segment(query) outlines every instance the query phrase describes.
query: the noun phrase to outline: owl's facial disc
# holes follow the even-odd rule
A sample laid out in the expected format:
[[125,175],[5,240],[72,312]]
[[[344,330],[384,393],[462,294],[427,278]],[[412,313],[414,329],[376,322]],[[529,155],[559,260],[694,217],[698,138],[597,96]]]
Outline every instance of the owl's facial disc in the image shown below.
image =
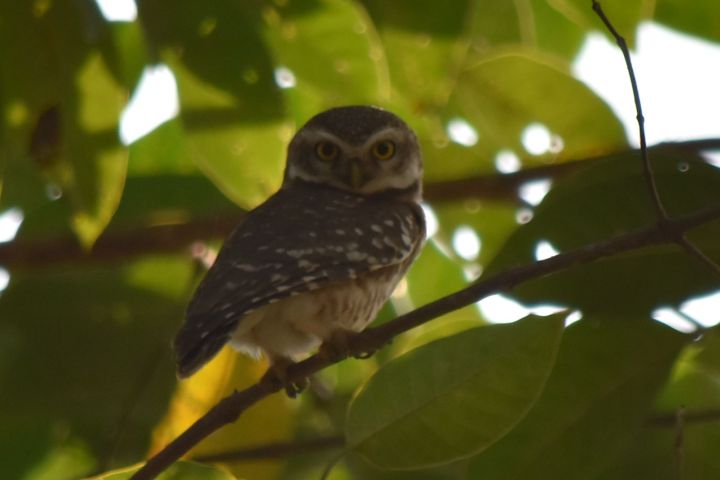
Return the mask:
[[353,144],[326,131],[313,129],[301,130],[293,140],[290,148],[285,182],[290,182],[296,178],[315,183],[322,183],[351,192],[370,195],[393,189],[406,189],[418,182],[422,175],[422,164],[415,137],[393,126],[380,130],[367,138],[361,144]]
[[374,107],[354,106],[336,108],[318,114],[297,132],[288,149],[288,159],[283,186],[287,187],[297,180],[327,185],[350,192],[369,196],[393,191],[405,198],[420,199],[422,172],[422,162],[420,150],[415,134],[401,119],[389,112]]

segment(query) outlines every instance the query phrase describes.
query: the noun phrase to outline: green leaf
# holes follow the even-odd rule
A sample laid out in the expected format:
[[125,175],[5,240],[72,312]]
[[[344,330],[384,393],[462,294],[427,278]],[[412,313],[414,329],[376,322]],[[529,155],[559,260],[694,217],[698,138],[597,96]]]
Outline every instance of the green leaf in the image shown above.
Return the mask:
[[491,478],[495,480],[561,478],[592,479],[626,448],[649,414],[655,397],[665,381],[678,352],[690,339],[660,324],[640,318],[591,316],[570,327],[564,336],[555,367],[541,396],[525,419],[502,440],[476,458],[470,466],[470,478]]
[[[0,444],[5,445],[5,455],[24,458],[26,469],[44,459],[60,445],[83,444],[99,463],[112,459],[126,463],[145,454],[152,429],[163,413],[175,381],[168,340],[179,324],[192,280],[193,267],[189,259],[173,257],[150,257],[127,265],[95,267],[91,270],[74,268],[27,273],[11,271],[11,282],[0,298],[0,336],[3,340],[0,360],[0,424]],[[34,431],[31,456],[24,452],[27,442],[17,442],[16,438],[28,438],[28,431]]]
[[[641,0],[625,0],[623,1],[600,1],[603,10],[615,28],[626,40],[631,48],[634,48],[636,28],[639,22],[649,18],[652,14],[654,3]],[[602,22],[592,9],[592,2],[585,0],[551,0],[547,3],[569,20],[586,30],[600,30],[614,42],[614,38],[610,37]]]
[[63,117],[63,131],[67,131],[65,161],[59,167],[58,178],[61,186],[68,190],[74,207],[73,227],[83,245],[90,247],[110,221],[120,201],[127,171],[127,152],[120,144],[117,132],[117,123],[126,94],[113,80],[98,54],[90,56],[79,72],[77,78],[78,100],[76,116],[72,118]]
[[[586,86],[571,76],[567,66],[548,56],[531,50],[506,51],[486,56],[463,71],[459,78],[444,116],[446,122],[458,117],[465,120],[478,132],[478,143],[470,148],[451,143],[448,148],[428,152],[427,176],[432,179],[451,178],[475,172],[493,170],[493,159],[499,150],[511,150],[521,157],[527,166],[543,164],[548,162],[582,157],[623,147],[626,143],[623,127],[607,105]],[[521,141],[523,131],[531,122],[544,125],[562,148],[559,152],[534,157],[526,153]],[[467,151],[456,160],[455,150]]]
[[709,424],[687,424],[683,430],[682,449],[676,448],[677,436],[673,425],[658,427],[647,427],[632,439],[632,445],[623,452],[623,456],[615,463],[609,466],[593,480],[635,480],[639,478],[651,478],[655,480],[676,480],[680,477],[678,465],[681,454],[683,464],[681,476],[682,480],[703,480],[719,477],[720,467],[714,447],[720,440],[716,425]]
[[[547,196],[537,209],[531,221],[516,231],[487,270],[495,272],[512,265],[535,262],[535,249],[539,241],[548,241],[557,251],[564,252],[655,223],[656,216],[637,155],[628,153],[611,156],[562,180]],[[614,311],[648,313],[660,305],[680,303],[690,295],[717,289],[717,282],[712,272],[675,245],[642,249],[564,270],[544,278],[527,282],[513,290],[524,303],[552,303],[571,306],[586,311]],[[656,150],[652,155],[659,192],[670,215],[686,214],[720,204],[720,171],[700,160]],[[705,227],[692,237],[698,246],[713,258],[720,258],[717,240],[718,228],[717,222]]]
[[468,19],[472,1],[462,0],[444,3],[441,8],[432,0],[397,0],[390,2],[379,0],[364,0],[364,4],[377,29],[383,44],[393,84],[393,89],[406,105],[410,105],[413,110],[431,110],[445,104],[450,93],[455,74],[459,68],[469,44]]
[[[3,129],[8,141],[3,143],[3,156],[12,164],[33,164],[31,168],[26,165],[13,166],[9,170],[19,175],[24,184],[35,183],[27,177],[43,175],[64,189],[72,204],[71,225],[83,245],[89,247],[109,222],[119,201],[125,179],[126,155],[118,140],[116,124],[127,93],[113,78],[103,60],[102,51],[111,50],[112,44],[106,25],[92,2],[85,0],[68,6],[51,2],[17,2],[3,6],[3,26],[0,30],[0,54],[13,68],[2,68],[1,96],[9,114],[2,117]],[[30,205],[38,204],[38,200],[19,195],[15,197]],[[34,196],[40,193],[33,187]]]
[[[410,310],[415,306],[423,305],[466,287],[468,283],[463,272],[461,263],[456,259],[448,256],[447,247],[432,239],[425,246],[421,254],[410,269],[406,278],[407,282],[410,305],[403,305],[404,297],[392,299],[395,305],[406,306],[398,313],[404,313]],[[467,329],[477,327],[484,323],[475,305],[471,305],[444,315],[441,320],[429,322],[411,330],[394,341],[391,347],[394,354],[402,353],[433,340],[446,337]]]
[[388,67],[383,50],[372,23],[358,3],[341,0],[291,0],[262,8],[263,34],[272,53],[276,67],[275,75],[282,80],[282,76],[289,74],[296,81],[285,85],[283,92],[294,118],[298,123],[304,122],[318,112],[333,106],[356,104],[381,104],[386,102],[390,94]]
[[[687,346],[674,368],[672,378],[656,402],[655,417],[650,419],[620,460],[609,468],[597,480],[628,480],[641,477],[662,480],[678,479],[678,462],[682,454],[682,479],[687,480],[699,480],[720,477],[720,464],[714,447],[720,439],[716,421],[711,415],[704,419],[692,419],[692,414],[715,411],[720,401],[720,342],[717,331],[713,330],[694,343]],[[673,418],[681,407],[685,410],[685,417],[680,454],[677,445],[677,425]],[[658,414],[665,418],[663,422],[658,421]]]
[[696,343],[689,346],[677,363],[671,381],[657,402],[657,410],[663,412],[671,412],[680,407],[692,410],[714,409],[720,402],[720,337],[716,328],[701,337]]
[[683,31],[691,35],[700,36],[712,41],[720,41],[720,4],[713,0],[697,0],[693,2],[685,2],[681,0],[657,0],[653,19],[672,28]]
[[480,254],[475,262],[479,267],[478,274],[494,258],[512,232],[518,228],[517,215],[517,206],[508,202],[480,201],[469,200],[462,203],[445,203],[433,206],[440,226],[440,236],[446,245],[450,246],[452,241],[452,235],[458,227],[463,225],[472,227],[479,236],[481,244]]
[[348,445],[374,464],[390,469],[413,469],[446,463],[476,454],[503,436],[523,417],[539,395],[551,370],[562,332],[563,320],[556,316],[546,318],[530,317],[523,321],[508,325],[496,325],[468,330],[454,336],[430,343],[393,360],[376,373],[361,390],[349,407],[346,428]]
[[178,119],[172,119],[159,126],[151,132],[129,145],[129,162],[128,175],[133,176],[160,174],[187,174],[196,173],[198,169],[190,157],[183,127]]
[[[192,462],[180,461],[175,463],[157,477],[158,480],[234,480],[237,478],[225,470]],[[128,480],[140,467],[134,466],[125,468],[99,475],[87,480]]]
[[554,53],[571,62],[585,38],[586,28],[580,26],[551,6],[551,2],[544,0],[530,0],[519,2],[476,2],[473,26],[473,51],[482,55],[490,55],[502,48],[522,46]]
[[160,50],[176,76],[180,96],[181,118],[186,133],[188,154],[200,168],[226,195],[245,208],[255,206],[279,186],[286,142],[290,140],[291,128],[286,116],[281,93],[274,81],[273,60],[262,38],[260,12],[256,9],[216,0],[178,3],[164,0],[152,0],[139,4],[139,11],[153,46]]

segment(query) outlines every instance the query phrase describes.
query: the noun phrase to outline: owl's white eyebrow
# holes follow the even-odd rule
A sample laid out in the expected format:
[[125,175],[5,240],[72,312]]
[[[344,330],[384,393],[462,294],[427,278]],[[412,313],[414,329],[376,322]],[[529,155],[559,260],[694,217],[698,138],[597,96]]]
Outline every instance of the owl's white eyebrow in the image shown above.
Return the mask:
[[372,145],[379,139],[391,139],[395,141],[400,141],[401,137],[399,129],[394,127],[387,127],[370,136],[365,142],[364,145]]
[[361,152],[369,145],[374,144],[377,140],[381,138],[385,139],[389,138],[398,142],[401,137],[397,128],[393,127],[387,127],[373,134],[361,145],[352,145],[331,133],[323,130],[308,130],[300,132],[299,135],[305,139],[311,142],[322,140],[331,141],[347,152]]
[[321,130],[307,130],[298,132],[297,137],[301,138],[310,142],[316,142],[321,140],[330,141],[347,151],[355,149],[356,147],[344,141],[338,137],[329,132]]

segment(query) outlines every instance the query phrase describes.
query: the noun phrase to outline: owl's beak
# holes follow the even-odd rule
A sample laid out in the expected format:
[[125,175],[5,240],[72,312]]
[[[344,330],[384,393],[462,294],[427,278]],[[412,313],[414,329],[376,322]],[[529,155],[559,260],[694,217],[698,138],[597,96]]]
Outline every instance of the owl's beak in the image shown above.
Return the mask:
[[350,178],[352,187],[355,189],[359,189],[364,183],[364,177],[358,160],[351,161],[351,174]]

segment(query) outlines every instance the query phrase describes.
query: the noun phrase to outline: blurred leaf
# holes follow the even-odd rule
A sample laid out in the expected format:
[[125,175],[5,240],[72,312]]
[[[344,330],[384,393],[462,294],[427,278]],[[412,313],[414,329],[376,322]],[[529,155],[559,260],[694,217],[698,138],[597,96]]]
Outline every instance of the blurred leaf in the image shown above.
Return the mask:
[[671,416],[681,408],[686,411],[681,447],[677,446],[677,427],[672,421],[659,424],[654,418],[648,422],[619,461],[608,469],[598,480],[628,480],[641,477],[661,480],[672,480],[678,478],[678,457],[682,454],[682,479],[687,480],[699,480],[719,477],[720,465],[714,447],[720,439],[720,428],[716,419],[710,418],[691,420],[690,414],[715,411],[720,403],[720,340],[714,330],[703,336],[699,341],[689,345],[676,364],[671,380],[656,402],[656,413]]
[[676,480],[679,474],[678,463],[680,450],[683,457],[682,480],[703,480],[717,477],[720,470],[716,453],[712,447],[709,452],[707,445],[715,446],[720,439],[718,427],[712,424],[692,424],[685,427],[683,433],[683,447],[679,450],[676,446],[677,439],[674,426],[660,427],[646,427],[632,439],[622,457],[605,468],[602,474],[592,478],[596,480],[634,480],[638,478],[651,478],[655,480]]
[[713,0],[697,0],[693,2],[684,2],[680,0],[657,0],[653,19],[672,28],[683,31],[688,34],[702,37],[715,42],[720,41],[720,4]]
[[671,412],[681,407],[691,410],[700,410],[716,408],[720,403],[720,338],[716,329],[707,333],[698,341],[688,346],[684,354],[678,361],[675,367],[671,381],[657,402],[657,410],[663,412]]
[[109,25],[115,47],[114,51],[106,52],[106,61],[117,79],[129,92],[136,88],[144,69],[150,62],[141,25],[137,22],[114,22]]
[[262,8],[264,24],[264,35],[272,52],[276,67],[274,71],[276,82],[285,87],[283,91],[288,100],[293,117],[299,123],[305,121],[318,112],[333,106],[356,104],[377,104],[388,100],[390,88],[386,61],[381,44],[367,15],[357,3],[340,0],[291,0]]
[[[45,458],[35,464],[29,473],[22,477],[25,480],[61,480],[65,479],[69,480],[82,477],[89,471],[96,467],[96,460],[92,455],[88,447],[79,442],[68,442],[64,445],[57,445],[47,454]],[[3,475],[12,475],[11,470],[3,468]]]
[[394,90],[413,111],[433,110],[447,101],[454,80],[469,43],[467,17],[472,3],[468,0],[459,0],[442,4],[442,8],[432,0],[398,0],[391,2],[379,0],[363,0],[364,4],[377,29],[383,44],[393,83]]
[[[626,143],[623,127],[607,105],[586,86],[572,77],[565,67],[546,55],[527,50],[505,51],[505,53],[485,57],[465,70],[459,78],[444,119],[449,122],[457,117],[466,121],[477,131],[479,142],[471,147],[453,147],[467,150],[468,156],[457,158],[445,151],[443,159],[430,157],[426,170],[429,179],[456,178],[466,174],[493,170],[493,159],[499,150],[509,150],[524,158],[527,166],[573,158],[579,158],[623,147]],[[551,142],[562,146],[558,153],[533,157],[523,153],[522,132],[531,124],[540,124],[548,130],[551,136]]]
[[[121,267],[107,267],[91,270],[69,269],[39,273],[29,276],[14,272],[8,289],[3,292],[0,304],[2,351],[0,355],[0,421],[4,426],[0,431],[0,440],[9,458],[25,458],[26,463],[16,468],[28,469],[62,444],[85,443],[99,462],[115,460],[125,462],[139,457],[145,450],[152,427],[162,415],[174,381],[170,360],[168,341],[181,316],[192,269],[189,260],[159,257]],[[17,440],[26,436],[35,431],[31,457],[21,452],[26,446]]]
[[[236,477],[224,470],[196,463],[184,461],[179,461],[170,466],[168,469],[157,477],[158,480],[234,480],[238,477]],[[87,480],[128,480],[140,467],[138,466],[124,468],[93,477]]]
[[120,145],[117,133],[117,123],[126,93],[115,84],[99,56],[92,56],[78,74],[77,83],[79,97],[77,117],[64,120],[63,130],[67,132],[65,151],[67,164],[58,165],[57,179],[70,195],[74,205],[73,226],[82,244],[87,247],[91,245],[110,221],[120,201],[124,185],[127,168],[127,151]]
[[408,283],[408,292],[414,303],[419,305],[428,303],[441,297],[447,295],[467,286],[468,281],[464,278],[462,268],[457,260],[448,256],[453,252],[442,251],[446,248],[432,239],[427,242],[420,255],[409,271],[407,279]]
[[552,367],[562,331],[562,317],[532,317],[514,324],[489,326],[465,331],[454,336],[433,342],[410,352],[388,363],[369,380],[350,405],[346,427],[348,444],[372,463],[386,468],[399,469],[413,469],[446,463],[472,455],[486,448],[509,431],[526,413],[542,390]]
[[128,175],[135,176],[158,174],[191,174],[196,172],[197,168],[188,154],[184,130],[179,119],[173,119],[164,123],[148,134],[129,145],[129,162]]
[[[448,257],[453,254],[447,251],[447,246],[444,246],[434,239],[430,239],[426,244],[421,254],[411,268],[406,278],[407,284],[407,292],[410,303],[405,311],[410,311],[414,307],[426,304],[466,287],[468,283],[464,276],[461,263],[455,258]],[[449,336],[470,328],[477,327],[483,323],[476,306],[472,305],[446,314],[436,321],[429,322],[411,330],[393,341],[391,346],[393,357],[437,339]],[[393,299],[395,304],[403,304],[404,298]]]
[[276,189],[280,182],[285,145],[290,137],[290,125],[286,118],[281,94],[274,80],[273,60],[262,38],[260,13],[258,9],[216,0],[177,3],[164,0],[152,0],[139,3],[139,12],[153,47],[159,50],[172,68],[178,83],[182,121],[186,131],[187,148],[191,157],[225,194],[245,208],[254,206]]
[[509,203],[494,202],[490,201],[484,202],[477,200],[465,200],[467,201],[441,204],[434,207],[440,226],[440,237],[445,244],[449,246],[452,242],[452,237],[457,228],[461,226],[468,226],[474,229],[480,239],[481,245],[479,256],[473,263],[477,264],[479,273],[496,255],[512,232],[516,230],[519,226],[516,219],[517,213],[517,207]]
[[[617,463],[610,466],[596,480],[633,480],[639,478],[651,478],[659,480],[676,480],[680,471],[684,480],[703,480],[717,477],[720,472],[720,465],[715,447],[720,440],[720,430],[716,422],[688,422],[683,429],[681,447],[676,446],[678,439],[674,424],[661,427],[647,427],[633,439],[631,446]],[[683,467],[678,467],[681,460]]]
[[530,48],[543,50],[561,56],[569,61],[573,59],[584,39],[586,29],[578,25],[557,10],[546,0],[530,0],[519,2],[476,2],[473,25],[473,38],[472,51],[478,54],[491,56],[503,48],[516,48],[520,45]]
[[[439,466],[410,471],[385,470],[375,466],[364,460],[362,456],[350,451],[344,459],[344,463],[347,467],[352,476],[350,478],[361,480],[369,479],[376,480],[466,480],[467,461],[461,461],[446,465]],[[329,480],[335,480],[335,477],[331,476]]]
[[[599,2],[603,10],[615,28],[626,40],[630,48],[634,48],[637,24],[641,21],[649,18],[652,14],[654,3],[643,0],[628,0],[618,1],[607,0]],[[569,20],[586,30],[600,30],[614,42],[614,38],[610,37],[601,21],[592,9],[592,3],[585,0],[547,0],[550,5]]]
[[[243,212],[218,190],[206,177],[198,175],[186,175],[156,174],[158,175],[134,176],[128,178],[121,203],[107,230],[108,235],[148,226],[178,224],[195,220],[212,221],[225,221],[229,218],[237,218],[238,224]],[[70,206],[64,198],[36,208],[26,216],[18,235],[18,241],[32,241],[50,238],[61,238],[67,233],[63,226],[63,219]],[[197,233],[198,240],[206,240],[206,233],[200,228]]]
[[[190,379],[180,382],[163,421],[155,428],[151,453],[156,452],[176,437],[222,399],[238,388],[242,388],[256,382],[267,369],[266,362],[259,363],[226,347],[221,353]],[[274,395],[265,399],[240,417],[237,421],[224,427],[195,446],[188,455],[192,458],[233,451],[241,448],[288,440],[294,424],[294,402],[283,395]],[[274,478],[280,470],[279,465],[271,461],[257,461],[231,464],[227,465],[233,473],[241,477],[253,478]]]
[[[545,241],[561,252],[647,226],[655,221],[655,215],[639,161],[634,155],[623,154],[610,157],[565,179],[551,191],[537,209],[531,222],[521,227],[510,239],[488,269],[495,272],[508,266],[535,261],[535,249],[540,241]],[[676,246],[669,245],[644,249],[568,269],[538,280],[527,282],[513,291],[525,303],[551,303],[567,305],[586,311],[631,311],[648,313],[659,305],[680,303],[690,295],[717,289],[717,280],[712,272]],[[655,174],[662,199],[671,216],[689,213],[720,204],[720,171],[698,159],[655,153],[654,158]],[[713,258],[720,259],[717,240],[719,222],[714,222],[692,236],[697,245]]]
[[665,381],[678,352],[690,339],[654,322],[627,316],[605,317],[593,315],[570,327],[563,338],[555,367],[539,399],[522,422],[504,438],[474,460],[470,468],[470,477],[498,480],[559,478],[592,479],[626,448],[647,417],[655,397]]
[[14,168],[9,171],[21,176],[23,183],[33,183],[24,176],[35,176],[42,172],[67,191],[73,206],[71,223],[80,240],[86,247],[90,246],[108,223],[119,201],[125,176],[126,158],[117,138],[116,127],[125,92],[113,79],[101,58],[101,52],[112,48],[106,25],[100,16],[93,1],[83,0],[67,7],[51,2],[13,2],[3,6],[0,34],[0,56],[9,63],[1,70],[3,91],[0,95],[10,113],[1,117],[7,138],[2,157],[13,163],[35,162],[34,169]]

